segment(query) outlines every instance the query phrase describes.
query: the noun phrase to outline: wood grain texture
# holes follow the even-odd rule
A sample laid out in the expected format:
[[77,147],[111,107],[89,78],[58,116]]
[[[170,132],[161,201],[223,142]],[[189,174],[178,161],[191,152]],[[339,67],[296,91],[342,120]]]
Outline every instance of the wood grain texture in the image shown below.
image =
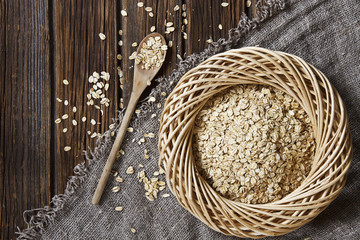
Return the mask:
[[[95,138],[91,138],[87,131],[102,133],[108,128],[112,118],[116,117],[116,111],[118,107],[118,81],[116,69],[117,38],[116,21],[116,1],[72,1],[56,1],[54,5],[55,11],[55,46],[56,58],[55,62],[56,72],[54,81],[56,92],[54,103],[55,118],[61,118],[65,113],[70,117],[55,126],[56,146],[56,159],[54,159],[54,194],[62,193],[66,185],[67,177],[72,175],[72,169],[79,163],[85,161],[83,152],[89,146],[94,146]],[[99,73],[105,71],[111,74],[109,90],[104,94],[112,101],[109,107],[102,106],[96,101],[97,105],[102,107],[103,114],[93,106],[88,106],[86,96],[93,84],[88,83],[88,78],[95,71]],[[98,35],[102,31],[106,36],[106,41],[101,40]],[[71,150],[67,152],[63,151],[65,146],[71,146]],[[62,84],[64,79],[69,80],[69,85]],[[91,119],[96,120],[96,126],[90,123]],[[78,121],[76,126],[72,125],[72,120]],[[76,113],[72,110],[74,106],[78,109]],[[86,117],[86,122],[82,122],[82,117]],[[63,133],[64,128],[68,129],[67,133]],[[59,98],[63,102],[58,102],[55,98]],[[64,105],[65,99],[70,104]]]
[[[246,8],[246,1],[229,0],[229,6],[224,8],[220,4],[224,1],[156,0],[144,1],[144,8],[138,8],[136,2],[128,0],[66,0],[10,1],[0,0],[0,103],[1,109],[0,150],[0,174],[1,228],[0,239],[15,239],[16,227],[25,228],[21,213],[25,210],[42,207],[50,203],[51,197],[64,191],[68,176],[72,176],[74,166],[84,161],[84,150],[94,147],[96,138],[91,138],[86,131],[101,133],[105,132],[120,108],[119,101],[122,96],[117,70],[118,65],[124,72],[125,81],[129,81],[133,76],[133,61],[128,59],[132,52],[136,50],[131,44],[142,40],[150,31],[151,26],[155,26],[157,32],[163,34],[167,41],[173,41],[173,47],[169,48],[166,59],[166,63],[157,76],[169,76],[179,63],[178,54],[183,58],[193,53],[201,52],[209,44],[205,41],[210,38],[216,40],[221,37],[226,37],[229,29],[236,26],[242,13],[246,12],[250,16],[254,16],[254,0],[250,8]],[[88,78],[94,71],[98,72],[105,71],[110,73],[110,88],[105,95],[111,100],[109,108],[103,107],[103,114],[93,106],[87,106],[86,95],[91,87]],[[174,23],[175,31],[165,35],[165,20]],[[186,4],[186,17],[188,24],[184,25],[181,8],[182,4]],[[66,113],[70,116],[59,124],[55,124],[54,120]],[[153,18],[145,10],[146,5],[152,7]],[[120,9],[126,9],[128,16],[123,18],[120,13]],[[142,98],[147,96],[156,83],[145,91]],[[103,42],[98,35],[101,31],[107,36]],[[182,27],[188,35],[188,40],[183,39]],[[69,104],[60,103],[55,99],[68,100]],[[68,153],[63,150],[65,146],[73,147]],[[70,84],[66,86],[61,82],[66,78]],[[120,39],[124,42],[122,48],[117,44]],[[122,61],[116,59],[117,54],[122,54]],[[98,123],[94,126],[90,124],[91,118]],[[176,5],[180,5],[180,11],[173,11]],[[120,29],[124,31],[122,37],[117,33]],[[72,125],[73,118],[78,122],[77,126]],[[85,123],[80,120],[84,116],[88,117]],[[71,112],[74,105],[77,109],[76,113]],[[221,31],[218,27],[219,23],[224,27]],[[63,133],[63,128],[68,128],[67,133]]]
[[50,166],[51,156],[51,104],[51,92],[50,55],[48,5],[47,1],[41,0],[37,1],[2,1],[0,6],[1,32],[1,102],[1,159],[0,172],[1,176],[0,197],[2,205],[1,210],[1,224],[2,228],[0,239],[6,239],[14,238],[14,233],[17,225],[22,224],[22,214],[24,210],[48,204],[51,196]]

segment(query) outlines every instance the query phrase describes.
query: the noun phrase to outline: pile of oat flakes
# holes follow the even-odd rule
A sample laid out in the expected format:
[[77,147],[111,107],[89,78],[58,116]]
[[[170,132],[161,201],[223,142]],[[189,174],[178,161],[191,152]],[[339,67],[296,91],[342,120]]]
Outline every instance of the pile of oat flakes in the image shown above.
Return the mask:
[[267,203],[281,199],[298,187],[310,171],[314,153],[315,145],[311,123],[306,113],[295,99],[281,91],[268,86],[250,85],[240,85],[228,89],[211,98],[199,113],[195,122],[193,140],[193,150],[198,170],[214,189],[222,195],[232,200],[254,204]]

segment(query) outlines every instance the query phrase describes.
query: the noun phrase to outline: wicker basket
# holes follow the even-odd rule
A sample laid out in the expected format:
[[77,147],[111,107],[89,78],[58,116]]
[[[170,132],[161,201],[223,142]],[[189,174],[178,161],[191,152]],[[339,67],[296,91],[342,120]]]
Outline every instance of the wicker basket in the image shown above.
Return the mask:
[[[167,184],[181,205],[206,224],[213,229],[224,234],[242,237],[259,238],[286,234],[300,227],[313,219],[321,212],[336,198],[346,181],[346,174],[351,161],[352,147],[347,115],[344,104],[338,93],[321,72],[298,57],[286,53],[273,51],[257,47],[248,47],[229,51],[213,56],[184,75],[166,101],[162,115],[159,133],[159,149],[160,155],[159,164],[166,172]],[[202,108],[208,99],[220,91],[238,84],[256,84],[269,85],[285,92],[297,100],[307,113],[312,123],[316,145],[316,149],[313,166],[308,176],[297,189],[280,200],[266,204],[247,204],[230,200],[219,195],[198,173],[196,169],[191,144],[194,122],[197,114]]]

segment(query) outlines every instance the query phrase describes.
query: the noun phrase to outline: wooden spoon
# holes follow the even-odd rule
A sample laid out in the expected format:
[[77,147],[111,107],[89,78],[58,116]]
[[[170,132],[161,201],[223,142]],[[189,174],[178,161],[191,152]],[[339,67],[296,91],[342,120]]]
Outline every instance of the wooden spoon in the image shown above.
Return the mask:
[[[118,152],[123,140],[128,126],[133,113],[135,109],[137,103],[141,95],[148,85],[148,84],[155,76],[161,67],[163,63],[158,67],[147,70],[142,68],[142,64],[138,64],[134,63],[134,74],[133,85],[131,94],[130,99],[115,140],[98,184],[94,195],[92,201],[93,205],[97,205],[99,202],[105,187],[112,168],[114,162],[116,158],[116,153]],[[158,33],[153,33],[146,36],[141,42],[136,53],[140,53],[143,43],[147,42],[150,37],[156,38],[155,37],[159,36],[163,45],[166,45],[166,41],[162,35]],[[164,53],[164,59],[166,54],[166,50]]]

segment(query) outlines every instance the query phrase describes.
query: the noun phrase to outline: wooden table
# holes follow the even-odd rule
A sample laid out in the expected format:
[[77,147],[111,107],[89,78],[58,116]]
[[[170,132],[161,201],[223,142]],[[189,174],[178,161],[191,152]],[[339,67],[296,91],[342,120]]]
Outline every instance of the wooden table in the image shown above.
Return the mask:
[[[133,62],[127,58],[136,49],[130,45],[150,33],[151,26],[155,26],[157,32],[165,35],[167,41],[172,40],[174,45],[168,52],[167,61],[158,76],[168,76],[179,62],[177,55],[184,57],[193,53],[198,53],[207,47],[207,39],[216,39],[227,37],[229,29],[236,26],[242,13],[246,13],[251,19],[255,13],[254,1],[241,0],[205,1],[176,0],[158,1],[154,0],[146,1],[144,7],[139,8],[134,1],[96,0],[51,1],[41,0],[32,1],[0,0],[0,77],[1,109],[0,172],[1,230],[0,239],[14,239],[17,225],[21,228],[25,227],[21,216],[24,210],[42,207],[49,204],[52,196],[63,193],[68,176],[71,176],[75,165],[84,161],[84,151],[95,146],[95,138],[90,138],[93,133],[102,133],[107,130],[119,107],[121,95],[117,66],[124,70],[125,79],[131,79]],[[94,71],[98,72],[105,71],[110,73],[110,86],[105,95],[110,99],[110,106],[102,108],[103,114],[93,106],[88,106],[86,95],[91,87],[87,79]],[[174,22],[175,31],[169,34],[165,34],[164,20]],[[66,113],[70,116],[57,125],[54,121]],[[145,10],[145,6],[152,7],[153,18]],[[182,25],[189,38],[184,40],[181,30]],[[182,16],[182,4],[186,4],[186,17]],[[124,17],[120,14],[120,9],[126,9],[128,16]],[[99,38],[100,31],[106,35],[105,41]],[[72,146],[70,151],[64,152],[64,146]],[[229,2],[229,6],[222,7],[221,2]],[[69,85],[63,85],[63,79],[68,79]],[[117,44],[120,40],[124,41],[122,48]],[[76,127],[72,123],[72,118],[78,121]],[[118,53],[122,55],[122,61],[117,60]],[[97,123],[93,126],[89,119],[94,119]],[[176,5],[180,5],[180,10],[174,11]],[[122,36],[117,33],[120,29],[124,32]],[[80,121],[85,115],[87,122]],[[75,105],[77,109],[75,114],[72,110]],[[189,24],[182,22],[186,18]],[[68,105],[63,104],[68,99]],[[219,23],[223,29],[219,30]],[[57,98],[63,101],[58,103]],[[63,133],[65,127],[68,131]]]

